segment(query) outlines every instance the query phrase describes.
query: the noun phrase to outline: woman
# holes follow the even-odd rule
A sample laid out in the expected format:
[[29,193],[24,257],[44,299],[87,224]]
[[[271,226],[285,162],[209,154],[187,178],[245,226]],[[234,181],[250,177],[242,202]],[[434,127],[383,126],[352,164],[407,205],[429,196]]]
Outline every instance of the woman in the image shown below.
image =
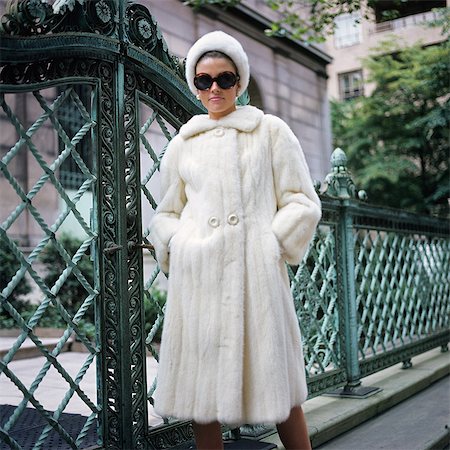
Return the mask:
[[162,198],[152,222],[151,238],[161,270],[170,273],[155,404],[155,410],[161,415],[193,420],[197,449],[222,448],[220,423],[233,424],[277,423],[280,438],[287,449],[310,449],[307,430],[301,407],[307,396],[304,365],[299,330],[285,263],[298,264],[305,252],[320,218],[320,202],[314,190],[302,150],[294,134],[282,120],[251,106],[236,107],[235,100],[249,85],[249,66],[247,56],[237,40],[223,32],[215,31],[200,38],[191,48],[186,59],[186,76],[189,87],[207,109],[208,114],[195,116],[186,123],[172,140],[161,162]]

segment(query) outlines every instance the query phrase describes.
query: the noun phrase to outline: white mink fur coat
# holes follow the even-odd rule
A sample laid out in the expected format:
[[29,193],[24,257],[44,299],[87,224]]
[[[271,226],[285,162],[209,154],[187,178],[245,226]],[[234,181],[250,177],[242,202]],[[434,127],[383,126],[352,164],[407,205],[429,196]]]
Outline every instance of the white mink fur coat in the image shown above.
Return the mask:
[[194,420],[201,424],[216,421],[228,424],[278,423],[286,420],[292,407],[302,404],[307,396],[304,362],[298,324],[285,263],[298,264],[305,252],[321,216],[320,201],[314,189],[300,144],[286,123],[251,106],[244,106],[216,121],[205,115],[195,116],[184,125],[170,143],[161,163],[162,198],[151,224],[151,238],[161,270],[170,273],[154,410],[161,415]]

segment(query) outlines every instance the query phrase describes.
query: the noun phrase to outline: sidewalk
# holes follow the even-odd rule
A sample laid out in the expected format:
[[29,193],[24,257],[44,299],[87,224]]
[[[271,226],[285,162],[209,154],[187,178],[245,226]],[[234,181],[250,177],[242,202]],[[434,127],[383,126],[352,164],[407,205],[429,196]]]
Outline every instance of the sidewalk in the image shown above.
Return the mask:
[[446,376],[429,387],[381,414],[367,421],[346,433],[335,438],[316,448],[318,450],[350,450],[354,449],[375,450],[380,448],[402,450],[442,449],[448,448],[449,438],[450,396],[450,378]]
[[[24,385],[29,388],[47,360],[44,356],[35,356],[41,353],[31,341],[26,340],[21,347],[19,353],[8,366]],[[70,387],[55,368],[51,366],[35,392],[34,396],[47,411],[55,411]],[[70,351],[66,351],[59,354],[57,360],[74,380],[90,354]],[[0,404],[19,405],[24,398],[21,392],[4,374],[0,374]],[[87,396],[95,403],[97,398],[96,368],[94,359],[80,383],[80,387]],[[63,413],[78,414],[89,416],[92,412],[88,406],[76,394],[72,396]],[[146,357],[147,376],[150,384],[156,376],[157,364],[153,357]],[[150,427],[162,424],[162,418],[154,414],[150,404],[148,418]],[[15,342],[16,338],[2,338],[0,340],[0,354]],[[41,338],[43,342],[50,351],[59,339]],[[26,357],[31,354],[35,357]]]
[[[437,381],[447,376],[447,387],[450,370],[450,352],[441,353],[440,349],[436,348],[412,359],[413,366],[405,370],[401,369],[401,363],[362,379],[363,386],[375,386],[381,388],[381,392],[365,399],[348,399],[320,396],[305,402],[304,409],[307,419],[311,441],[314,448],[356,427],[362,423],[385,412],[394,406],[424,390]],[[381,437],[379,449],[392,450],[411,450],[414,446],[406,446],[402,448],[391,448],[383,445]],[[276,434],[263,440],[277,444],[279,449],[284,449]],[[436,439],[448,436],[448,429],[444,428],[441,433]],[[363,446],[359,448],[346,447],[346,450],[368,450]],[[410,421],[414,420],[415,413],[411,410]],[[446,424],[450,426],[450,417],[446,416]],[[431,446],[426,446],[422,450],[434,448]],[[445,402],[445,397],[441,400]],[[334,446],[329,448],[334,450]]]
[[[413,358],[413,367],[403,371],[400,364],[377,373],[363,379],[363,386],[379,386],[382,391],[366,399],[348,399],[320,396],[307,401],[304,406],[313,447],[315,448],[339,435],[380,414],[430,386],[450,373],[450,352],[442,353],[438,348]],[[51,367],[34,395],[47,410],[55,411],[68,389],[67,383],[55,369]],[[8,366],[28,388],[45,363],[44,356],[25,359],[14,359]],[[0,377],[0,404],[18,405],[23,398],[21,393],[3,373]],[[58,356],[59,361],[71,376],[75,377],[89,355],[87,353],[65,352]],[[91,363],[80,385],[91,400],[96,400],[96,376],[95,363]],[[88,416],[90,411],[83,401],[74,395],[63,412]],[[150,384],[156,374],[157,364],[153,357],[147,357],[147,375]],[[149,404],[149,426],[154,426],[161,423],[161,418],[154,414]],[[262,440],[278,445],[279,449],[283,449],[277,435],[273,434]],[[387,447],[378,447],[388,450],[395,450]],[[1,338],[0,349],[3,347]]]

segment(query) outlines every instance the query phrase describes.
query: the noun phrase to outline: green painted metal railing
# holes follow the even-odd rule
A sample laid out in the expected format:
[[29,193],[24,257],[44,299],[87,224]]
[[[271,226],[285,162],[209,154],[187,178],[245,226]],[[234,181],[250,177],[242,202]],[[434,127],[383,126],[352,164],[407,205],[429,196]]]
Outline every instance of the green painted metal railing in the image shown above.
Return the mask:
[[[3,16],[0,47],[2,124],[15,132],[1,135],[0,163],[2,191],[14,198],[0,216],[0,244],[17,257],[18,269],[1,292],[1,310],[11,316],[22,333],[0,362],[0,377],[6,377],[24,396],[12,415],[0,424],[0,438],[13,449],[22,448],[10,432],[30,403],[46,422],[33,448],[46,448],[50,434],[54,429],[70,448],[83,449],[88,431],[98,427],[98,446],[113,449],[168,448],[193,437],[189,423],[165,419],[162,425],[149,427],[148,415],[157,381],[146,374],[146,350],[158,359],[158,335],[163,325],[164,307],[155,285],[162,289],[165,281],[149,251],[147,224],[159,200],[158,165],[168,143],[183,123],[202,110],[182,80],[182,64],[170,55],[154,19],[142,5],[109,0],[79,3],[55,13],[49,4],[28,0],[17,3],[16,10]],[[332,170],[322,186],[323,218],[302,264],[288,269],[303,339],[310,397],[343,386],[346,393],[358,394],[362,377],[399,362],[409,363],[412,356],[441,345],[444,350],[449,340],[450,286],[450,238],[449,221],[375,207],[361,202],[346,167],[345,154],[337,149],[332,156]],[[29,387],[14,372],[14,357],[27,337],[45,358],[41,369]],[[51,369],[56,369],[68,387],[55,410],[45,409],[36,394]],[[65,324],[64,334],[51,352],[36,334],[36,327],[51,308],[55,309]],[[33,315],[26,319],[10,300],[13,291],[25,278],[32,279],[38,301]],[[74,333],[88,352],[75,375],[70,375],[61,361],[62,349]],[[66,263],[56,282],[48,286],[38,262],[41,253],[51,245]],[[89,413],[77,435],[70,434],[61,419],[72,397],[79,397]],[[58,294],[72,273],[86,293],[79,310],[69,313]],[[70,217],[83,241],[73,256],[62,244],[61,233]],[[37,174],[29,186],[18,175],[16,161],[26,152]],[[97,398],[92,398],[81,388],[88,367],[97,365]],[[18,242],[18,224],[25,217],[34,224],[34,239]],[[96,340],[90,339],[78,324],[95,310]],[[93,283],[88,282],[80,268],[80,262],[87,253],[92,261]],[[13,99],[25,95],[34,112],[25,118]],[[49,191],[60,206],[51,215],[42,200]],[[77,112],[69,130],[58,112],[63,109]],[[85,217],[82,203],[87,199],[90,203],[90,220]],[[26,254],[20,244],[32,247]],[[65,173],[67,166],[76,171],[72,174]],[[152,309],[151,321],[145,313]]]
[[[324,221],[329,228],[328,218],[333,225],[324,232],[332,243],[329,253],[333,255],[337,266],[329,273],[335,284],[335,289],[325,290],[325,283],[319,284],[326,295],[319,295],[319,301],[329,298],[324,305],[333,307],[336,296],[341,308],[336,313],[328,328],[330,339],[325,339],[326,351],[322,353],[322,360],[339,360],[337,367],[345,373],[336,385],[345,384],[343,394],[357,395],[363,377],[402,361],[407,368],[411,357],[440,345],[445,352],[450,336],[450,228],[448,220],[422,216],[401,211],[368,205],[356,199],[365,199],[365,192],[357,192],[346,166],[346,157],[342,150],[336,149],[332,156],[333,171],[327,176],[323,196],[324,220],[317,231],[320,236]],[[323,386],[336,368],[334,363],[327,366],[329,373],[321,368],[321,377],[317,380],[310,378],[310,389],[312,396],[323,391]],[[307,345],[314,335],[304,333]],[[337,332],[341,333],[340,344],[335,337]],[[315,266],[323,264],[314,262],[314,271],[320,270]],[[315,303],[314,295],[307,300]],[[307,258],[303,263],[303,267],[308,266]],[[318,252],[313,242],[313,253]],[[331,232],[336,238],[329,238]]]

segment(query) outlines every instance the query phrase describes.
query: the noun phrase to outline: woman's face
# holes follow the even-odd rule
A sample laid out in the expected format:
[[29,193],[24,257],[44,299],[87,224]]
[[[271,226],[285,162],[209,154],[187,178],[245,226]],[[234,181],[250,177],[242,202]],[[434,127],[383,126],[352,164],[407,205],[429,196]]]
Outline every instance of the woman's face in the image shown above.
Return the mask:
[[[220,119],[236,109],[235,101],[239,87],[238,83],[228,89],[221,89],[215,80],[211,87],[205,90],[198,90],[201,102],[208,112],[210,118],[214,120]],[[231,61],[226,58],[214,57],[206,57],[198,62],[196,69],[196,75],[201,74],[207,74],[214,78],[224,72],[231,72],[236,74],[236,70]]]

